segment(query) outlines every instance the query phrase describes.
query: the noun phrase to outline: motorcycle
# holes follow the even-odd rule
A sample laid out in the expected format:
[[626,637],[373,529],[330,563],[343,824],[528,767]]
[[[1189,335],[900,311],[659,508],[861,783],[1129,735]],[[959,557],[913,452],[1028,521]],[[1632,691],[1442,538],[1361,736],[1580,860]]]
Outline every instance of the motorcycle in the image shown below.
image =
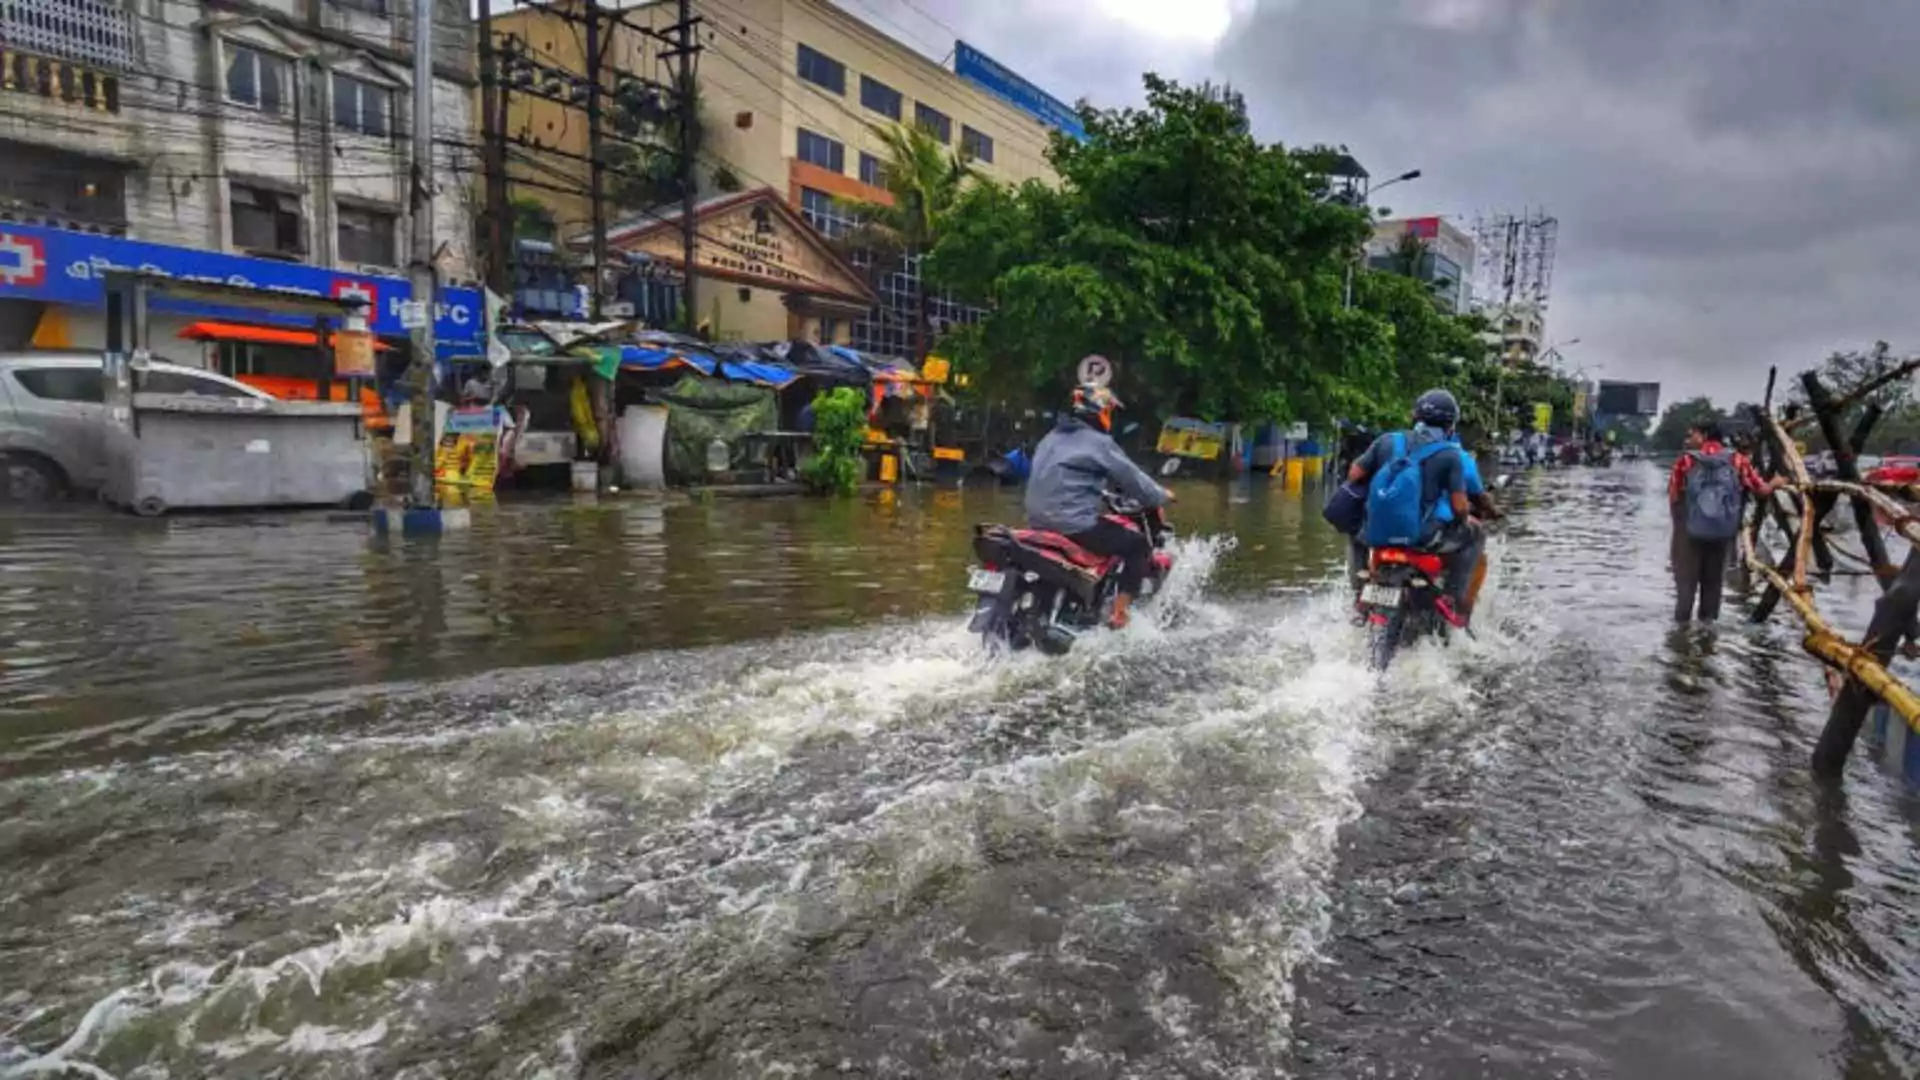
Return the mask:
[[1359,604],[1369,629],[1369,659],[1372,670],[1384,672],[1399,649],[1431,635],[1444,643],[1451,628],[1435,604],[1445,594],[1444,561],[1441,556],[1408,548],[1387,547],[1373,549],[1370,555],[1368,580],[1362,586]]
[[[1404,547],[1382,547],[1370,551],[1368,576],[1361,589],[1359,607],[1369,631],[1369,665],[1375,671],[1384,673],[1399,650],[1429,636],[1445,644],[1453,628],[1436,604],[1446,594],[1445,561],[1441,555]],[[1493,490],[1505,490],[1512,478],[1503,474],[1494,480]]]
[[[1016,652],[1032,647],[1051,657],[1067,654],[1080,634],[1104,626],[1118,590],[1121,559],[1088,552],[1062,534],[1036,529],[1018,529],[996,524],[977,524],[972,545],[980,563],[968,569],[968,588],[978,597],[968,631],[981,634],[988,644]],[[1174,564],[1169,548],[1175,534],[1162,509],[1148,507],[1108,492],[1105,519],[1144,534],[1154,548],[1138,600],[1145,601],[1161,589]]]

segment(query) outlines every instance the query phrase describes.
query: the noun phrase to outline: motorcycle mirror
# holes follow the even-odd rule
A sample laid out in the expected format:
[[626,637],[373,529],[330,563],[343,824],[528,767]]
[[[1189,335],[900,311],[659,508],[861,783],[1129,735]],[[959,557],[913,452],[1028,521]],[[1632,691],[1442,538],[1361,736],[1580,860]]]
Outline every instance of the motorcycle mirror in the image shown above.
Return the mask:
[[1181,464],[1181,459],[1176,457],[1169,457],[1163,464],[1160,470],[1160,475],[1169,477],[1178,472]]

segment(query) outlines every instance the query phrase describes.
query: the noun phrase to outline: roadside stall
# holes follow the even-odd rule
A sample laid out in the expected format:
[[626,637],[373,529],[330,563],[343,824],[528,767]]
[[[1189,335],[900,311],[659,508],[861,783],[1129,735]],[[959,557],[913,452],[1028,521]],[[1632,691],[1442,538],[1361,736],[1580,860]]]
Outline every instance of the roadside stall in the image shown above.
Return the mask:
[[[356,297],[344,298],[181,279],[137,272],[106,272],[107,348],[103,369],[105,480],[101,492],[108,501],[148,516],[185,508],[345,505],[369,499],[370,454],[361,408],[350,399],[361,379],[372,377],[372,342],[364,323],[366,301]],[[337,403],[272,401],[264,398],[176,393],[147,379],[151,356],[149,305],[156,297],[312,319],[316,353],[327,340],[337,347],[322,363],[349,389],[349,400]]]

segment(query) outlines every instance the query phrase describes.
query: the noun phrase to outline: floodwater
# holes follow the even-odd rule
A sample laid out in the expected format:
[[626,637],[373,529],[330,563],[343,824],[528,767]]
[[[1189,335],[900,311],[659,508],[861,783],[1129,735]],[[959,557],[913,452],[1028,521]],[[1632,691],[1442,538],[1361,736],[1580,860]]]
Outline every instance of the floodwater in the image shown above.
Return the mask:
[[[0,519],[0,1076],[233,1077],[1899,1077],[1920,1071],[1920,950],[1908,928],[1920,876],[1915,800],[1863,757],[1838,795],[1806,775],[1826,696],[1790,625],[1670,631],[1661,478],[1650,466],[1532,474],[1516,486],[1475,641],[1406,653],[1383,682],[1369,677],[1333,578],[1343,553],[1309,500],[1264,488],[1184,486],[1175,584],[1130,631],[1086,639],[1069,658],[987,661],[961,630],[967,526],[1015,506],[997,491],[924,492],[871,502],[537,503],[481,510],[474,531],[432,543],[387,543],[331,518],[127,520],[84,511]],[[1867,603],[1856,580],[1822,595],[1834,611]]]

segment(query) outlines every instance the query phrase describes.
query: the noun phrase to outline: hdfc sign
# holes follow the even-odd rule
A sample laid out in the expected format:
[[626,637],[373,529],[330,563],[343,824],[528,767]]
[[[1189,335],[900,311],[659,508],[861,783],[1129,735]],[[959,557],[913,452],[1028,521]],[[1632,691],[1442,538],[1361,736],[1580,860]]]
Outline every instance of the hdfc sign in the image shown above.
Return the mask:
[[34,237],[0,230],[0,284],[21,288],[35,287],[45,283],[47,262],[43,243]]

